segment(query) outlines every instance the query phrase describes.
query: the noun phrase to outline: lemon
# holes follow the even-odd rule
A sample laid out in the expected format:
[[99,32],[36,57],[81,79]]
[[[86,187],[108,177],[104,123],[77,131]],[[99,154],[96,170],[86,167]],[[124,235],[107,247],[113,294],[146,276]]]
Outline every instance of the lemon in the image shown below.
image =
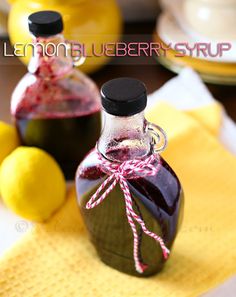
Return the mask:
[[42,150],[34,147],[18,147],[2,162],[0,174],[1,188],[2,197],[7,207],[20,216],[29,220],[41,222],[46,220],[61,206],[65,199],[66,189],[66,183],[62,171],[57,163],[49,154]]
[[19,147],[19,141],[16,129],[12,126],[0,121],[0,165],[2,162],[8,154],[10,154],[18,145]]

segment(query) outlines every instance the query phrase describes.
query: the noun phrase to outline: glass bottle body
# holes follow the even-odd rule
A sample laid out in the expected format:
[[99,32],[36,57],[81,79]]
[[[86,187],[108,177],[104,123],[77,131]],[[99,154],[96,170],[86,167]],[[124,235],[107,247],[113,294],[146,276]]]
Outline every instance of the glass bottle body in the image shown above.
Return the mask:
[[[11,112],[15,122],[22,144],[29,146],[35,146],[43,149],[50,153],[60,164],[67,178],[73,178],[78,164],[83,158],[88,150],[94,146],[99,136],[100,128],[100,103],[98,90],[93,82],[87,77],[73,67],[73,61],[66,51],[64,37],[59,34],[46,38],[35,38],[34,43],[37,50],[33,56],[29,65],[29,71],[21,80],[13,92],[11,104]],[[54,44],[58,47],[56,55],[49,56],[42,52],[46,45]]]
[[[118,183],[103,202],[93,209],[87,210],[86,205],[91,197],[108,176],[108,174],[102,170],[102,166],[97,154],[96,149],[93,149],[86,157],[80,165],[77,171],[76,180],[77,193],[79,206],[91,239],[102,261],[112,267],[125,273],[137,276],[147,276],[152,275],[160,271],[165,262],[161,249],[158,243],[152,238],[143,233],[140,226],[136,225],[138,231],[139,249],[139,257],[142,262],[147,264],[148,268],[141,274],[137,272],[134,265],[133,252],[133,234],[127,219],[125,206],[124,195]],[[132,197],[134,210],[144,221],[148,229],[162,237],[167,247],[171,249],[182,220],[183,208],[183,192],[179,180],[168,164],[160,157],[160,161],[156,159],[154,166],[158,166],[160,162],[160,168],[157,174],[153,176],[141,176],[137,175],[127,179],[128,184]],[[105,158],[112,162],[122,162],[133,159],[142,159],[154,153],[154,148],[152,138],[148,130],[148,125],[142,113],[131,117],[120,118],[106,114],[103,132],[98,143],[98,149]]]

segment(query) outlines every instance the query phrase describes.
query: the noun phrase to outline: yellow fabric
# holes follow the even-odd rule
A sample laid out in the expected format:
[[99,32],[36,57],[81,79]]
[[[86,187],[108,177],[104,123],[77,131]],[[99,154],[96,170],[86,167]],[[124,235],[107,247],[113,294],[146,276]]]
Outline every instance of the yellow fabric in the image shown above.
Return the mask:
[[172,166],[180,178],[184,189],[186,198],[185,209],[185,216],[182,229],[178,236],[170,259],[161,273],[151,278],[141,279],[120,273],[101,263],[87,237],[77,208],[74,190],[70,192],[68,200],[64,207],[47,224],[39,225],[0,260],[0,297],[31,297],[36,296],[79,297],[121,297],[126,296],[147,297],[194,297],[225,280],[236,272],[236,219],[236,185],[235,181],[236,171],[236,158],[226,151],[215,137],[200,123],[193,117],[187,114],[176,110],[164,104],[160,104],[149,113],[148,118],[162,126],[169,136],[169,146],[163,155]]
[[220,128],[222,123],[222,108],[220,104],[218,103],[213,103],[215,104],[210,104],[206,106],[204,106],[200,108],[195,109],[186,111],[186,112],[197,120],[214,135],[218,138]]

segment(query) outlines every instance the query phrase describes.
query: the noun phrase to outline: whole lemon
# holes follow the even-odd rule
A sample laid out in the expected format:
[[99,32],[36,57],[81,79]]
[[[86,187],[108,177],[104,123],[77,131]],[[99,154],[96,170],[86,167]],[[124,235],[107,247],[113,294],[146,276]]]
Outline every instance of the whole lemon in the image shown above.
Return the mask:
[[18,146],[19,146],[19,141],[16,129],[12,126],[1,121],[0,122],[0,165],[5,158],[8,155]]
[[61,206],[65,199],[66,189],[66,183],[62,172],[59,166],[53,158],[49,154],[42,150],[34,147],[18,147],[7,157],[6,157],[2,163],[0,174],[1,188],[1,192],[3,200],[8,207],[14,212],[20,216],[29,220],[41,222],[46,220]]

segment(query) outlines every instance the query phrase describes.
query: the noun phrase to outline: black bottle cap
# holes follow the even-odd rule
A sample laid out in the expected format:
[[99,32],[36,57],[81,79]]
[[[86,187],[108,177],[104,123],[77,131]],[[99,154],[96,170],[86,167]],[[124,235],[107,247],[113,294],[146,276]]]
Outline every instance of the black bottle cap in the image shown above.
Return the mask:
[[29,31],[35,36],[37,37],[42,36],[42,37],[55,35],[61,33],[63,30],[63,23],[61,14],[55,11],[40,11],[30,15],[28,18]]
[[118,116],[130,116],[138,113],[144,110],[147,104],[147,91],[145,85],[140,81],[136,79],[124,77],[125,78],[119,78],[111,80],[107,82],[102,86],[101,91],[102,101],[102,105],[105,111],[110,114]]

